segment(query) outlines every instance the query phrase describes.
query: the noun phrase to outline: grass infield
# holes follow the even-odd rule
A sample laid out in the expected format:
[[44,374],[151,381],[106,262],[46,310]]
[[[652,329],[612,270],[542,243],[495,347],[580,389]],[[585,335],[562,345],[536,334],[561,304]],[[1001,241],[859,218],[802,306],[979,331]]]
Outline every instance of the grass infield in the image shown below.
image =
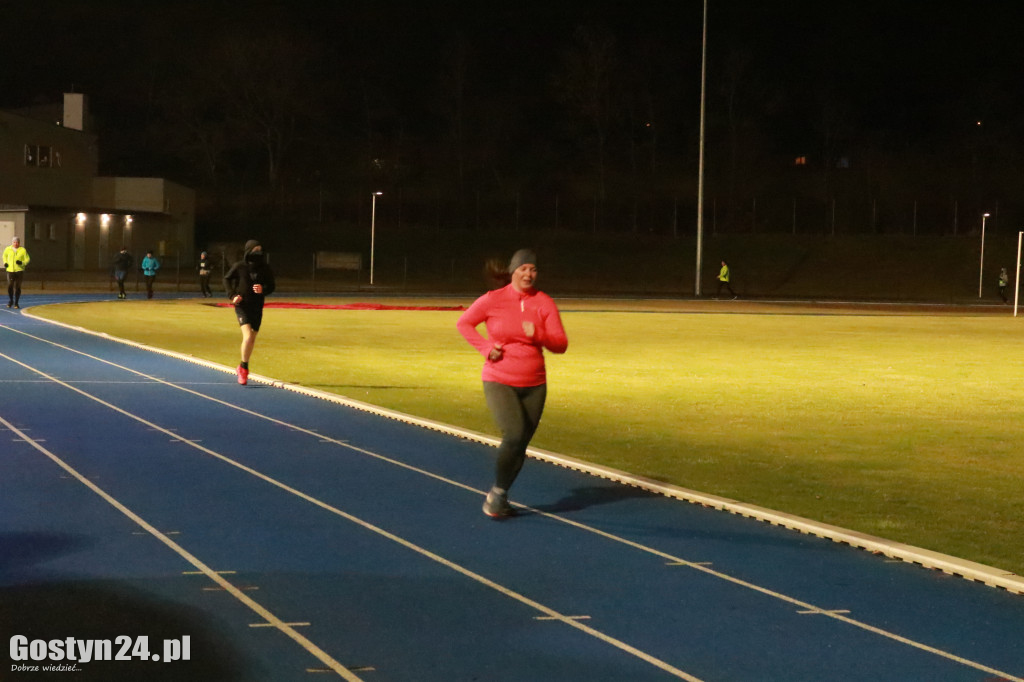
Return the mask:
[[[565,356],[548,356],[549,400],[535,446],[689,488],[736,499],[1024,574],[1024,429],[1024,320],[1012,318],[1008,308],[967,308],[774,304],[725,301],[629,301],[558,299],[571,346]],[[254,372],[481,432],[496,433],[483,399],[479,376],[482,359],[454,330],[458,311],[309,309],[267,309],[251,365]],[[237,365],[240,336],[231,311],[200,300],[136,301],[47,306],[33,311],[37,315],[232,366]],[[473,297],[451,299],[372,299],[397,305],[469,305]],[[280,294],[274,300],[324,304],[360,302],[366,299],[307,299]]]

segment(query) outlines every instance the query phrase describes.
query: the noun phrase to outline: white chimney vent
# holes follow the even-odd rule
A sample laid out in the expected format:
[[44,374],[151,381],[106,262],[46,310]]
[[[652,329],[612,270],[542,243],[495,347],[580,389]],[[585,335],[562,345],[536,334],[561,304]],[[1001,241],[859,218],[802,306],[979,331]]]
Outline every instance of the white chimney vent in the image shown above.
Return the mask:
[[69,128],[81,131],[85,131],[86,125],[86,97],[84,94],[72,93],[64,93],[64,107],[63,126]]

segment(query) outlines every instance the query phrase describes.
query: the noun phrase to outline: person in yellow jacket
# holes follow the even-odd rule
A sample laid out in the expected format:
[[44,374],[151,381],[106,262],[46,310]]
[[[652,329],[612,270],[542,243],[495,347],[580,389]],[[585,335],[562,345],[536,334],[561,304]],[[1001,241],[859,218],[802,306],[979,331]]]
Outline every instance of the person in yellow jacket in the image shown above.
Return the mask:
[[738,298],[738,297],[731,287],[730,281],[731,275],[729,267],[724,258],[721,262],[721,269],[717,278],[719,281],[716,293],[716,299],[720,296],[723,285],[727,289],[734,299]]
[[22,287],[22,282],[24,271],[30,260],[27,250],[20,245],[20,238],[15,235],[11,245],[5,248],[2,259],[7,276],[9,301],[7,307],[20,308],[20,299]]

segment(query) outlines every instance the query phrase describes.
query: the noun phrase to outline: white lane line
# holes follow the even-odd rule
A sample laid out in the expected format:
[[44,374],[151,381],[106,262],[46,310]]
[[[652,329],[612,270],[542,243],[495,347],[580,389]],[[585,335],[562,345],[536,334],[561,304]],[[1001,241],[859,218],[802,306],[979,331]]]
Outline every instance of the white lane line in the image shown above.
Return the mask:
[[[538,460],[676,499],[770,523],[774,525],[838,542],[877,555],[882,555],[926,568],[941,570],[945,573],[1024,596],[1024,578],[1004,569],[988,566],[937,552],[753,505],[668,484],[531,446],[527,451],[528,456]],[[459,427],[399,412],[331,393],[294,384],[284,384],[284,388],[293,392],[408,424],[497,447],[500,441],[494,437]],[[29,309],[25,314],[34,321],[60,327],[155,354],[198,365],[233,376],[235,369],[190,355],[143,344],[69,324],[34,316],[33,311]],[[250,380],[270,384],[274,379],[250,373]],[[14,329],[1,324],[2,329]]]
[[[680,558],[653,548],[549,512],[542,511],[519,503],[513,503],[517,507],[601,537],[665,559],[668,565],[689,567],[725,581],[822,615],[911,647],[978,670],[1000,676],[1007,682],[1024,682],[1023,678],[991,668],[983,664],[905,637],[848,617],[842,613],[830,611],[710,568],[710,562],[695,562]],[[201,393],[171,382],[154,379],[159,382],[181,391],[316,438],[321,442],[332,442],[342,447],[371,457],[462,489],[482,495],[487,494],[473,487],[420,468],[321,434],[309,429],[277,419]],[[96,361],[145,378],[153,378],[142,372],[26,332],[0,325],[4,328]],[[149,347],[125,342],[144,349]],[[96,335],[88,330],[80,330],[86,333]]]
[[[360,678],[352,673],[288,624],[245,594],[242,588],[236,587],[199,559],[136,514],[104,490],[97,486],[58,456],[31,439],[27,435],[23,435],[24,440],[112,506],[180,556],[217,585],[217,589],[226,591],[272,625],[288,636],[339,676],[351,682],[362,682]],[[0,416],[0,422],[13,431],[20,432],[15,426]],[[0,353],[0,357],[17,362],[7,356]]]
[[[581,623],[523,595],[382,528],[361,519],[217,452],[177,435],[171,431],[17,360],[0,352],[0,357],[48,378],[53,382],[137,422],[179,440],[189,446],[251,475],[391,541],[538,611],[554,620],[562,622],[681,679],[691,682],[703,681],[643,651]],[[253,587],[237,588],[226,581],[175,543],[118,503],[111,497],[90,483],[90,488],[177,551],[217,583],[218,587],[203,588],[207,590],[225,589],[240,599],[245,597],[242,590],[259,588]],[[300,643],[308,643],[309,651],[325,662],[330,661],[340,672],[351,673],[281,620],[260,607],[258,613]],[[88,483],[86,479],[53,455],[37,446],[81,481]],[[259,605],[248,599],[246,604],[255,610]],[[0,422],[19,432],[0,416]]]

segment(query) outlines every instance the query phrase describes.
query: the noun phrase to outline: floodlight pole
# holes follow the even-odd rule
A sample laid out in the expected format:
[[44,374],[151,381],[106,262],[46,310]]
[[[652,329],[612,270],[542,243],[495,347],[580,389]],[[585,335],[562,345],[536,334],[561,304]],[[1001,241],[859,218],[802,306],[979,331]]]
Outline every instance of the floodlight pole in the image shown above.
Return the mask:
[[982,299],[983,277],[984,249],[985,239],[985,223],[990,214],[985,212],[982,217],[981,241],[980,256],[979,277],[978,298]]
[[1017,263],[1015,283],[1014,300],[1014,317],[1017,317],[1019,295],[1021,263],[1022,241],[1024,238],[1024,231],[1018,233]]
[[382,192],[372,192],[372,199],[371,222],[371,240],[370,263],[370,275],[369,282],[372,286],[374,282],[374,269],[375,247],[375,221],[376,201],[378,196],[382,195]]
[[707,16],[708,0],[704,0],[703,7],[702,50],[701,75],[700,120],[699,127],[699,166],[698,170],[696,259],[695,270],[695,283],[694,292],[696,297],[701,296],[703,234],[704,168],[705,133],[706,68],[707,54]]

